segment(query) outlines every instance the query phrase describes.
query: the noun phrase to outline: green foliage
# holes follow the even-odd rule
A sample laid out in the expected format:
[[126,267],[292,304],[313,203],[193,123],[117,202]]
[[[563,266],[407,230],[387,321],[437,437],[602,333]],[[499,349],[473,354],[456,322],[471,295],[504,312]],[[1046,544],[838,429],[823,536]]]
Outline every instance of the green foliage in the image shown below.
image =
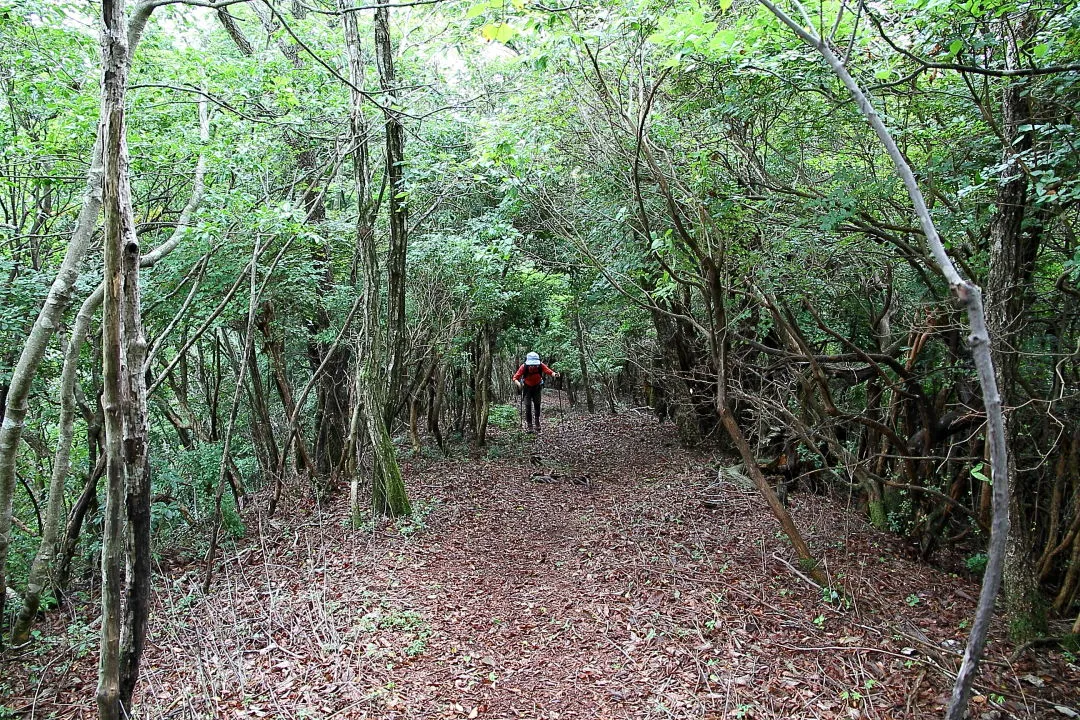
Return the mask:
[[438,509],[440,504],[438,500],[428,501],[421,500],[412,503],[412,513],[396,521],[397,530],[404,537],[409,537],[427,531],[429,517]]
[[516,428],[520,425],[519,416],[519,409],[516,405],[498,404],[490,406],[488,417],[490,425],[502,429],[511,429]]
[[965,560],[965,565],[970,572],[976,575],[982,575],[985,570],[988,558],[985,553],[977,553],[970,556]]

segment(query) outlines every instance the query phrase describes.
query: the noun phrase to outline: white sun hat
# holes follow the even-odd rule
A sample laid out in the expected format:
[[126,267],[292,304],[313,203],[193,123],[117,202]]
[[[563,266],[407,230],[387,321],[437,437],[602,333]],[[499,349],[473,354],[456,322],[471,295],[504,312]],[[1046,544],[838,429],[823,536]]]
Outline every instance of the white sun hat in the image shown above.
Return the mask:
[[539,355],[535,352],[529,352],[526,357],[525,364],[531,366],[540,365],[541,361]]

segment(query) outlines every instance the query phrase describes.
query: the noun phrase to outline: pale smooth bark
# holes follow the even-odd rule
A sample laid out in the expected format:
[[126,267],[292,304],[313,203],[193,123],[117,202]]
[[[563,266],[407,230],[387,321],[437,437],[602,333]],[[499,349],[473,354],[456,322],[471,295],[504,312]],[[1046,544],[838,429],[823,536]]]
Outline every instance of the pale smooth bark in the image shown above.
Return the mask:
[[995,601],[1000,590],[1006,543],[1009,532],[1009,510],[1008,459],[1001,399],[998,390],[980,288],[960,275],[949,257],[939,236],[913,172],[874,107],[828,44],[809,30],[813,24],[802,5],[793,0],[806,25],[801,25],[768,0],[759,0],[801,39],[820,53],[848,91],[886,149],[910,197],[933,258],[950,286],[956,299],[967,311],[970,331],[968,343],[979,379],[985,409],[992,470],[993,508],[988,558],[979,600],[967,647],[955,681],[946,716],[947,720],[960,720],[966,713],[972,683],[984,648]]
[[[15,465],[27,411],[27,399],[35,374],[70,302],[79,267],[89,245],[102,206],[103,194],[103,129],[105,120],[104,116],[100,119],[93,149],[84,200],[62,262],[44,303],[31,329],[12,374],[6,404],[3,422],[0,426],[0,617],[4,616],[7,583],[6,570],[10,541],[15,480]],[[116,34],[124,36],[124,54],[119,60],[125,73],[151,14],[156,6],[153,0],[145,0],[136,6],[125,31],[117,29]]]
[[[57,444],[50,481],[46,514],[41,542],[30,569],[23,605],[12,632],[12,643],[17,644],[26,642],[40,603],[41,595],[49,579],[56,553],[57,536],[64,511],[63,505],[66,477],[70,469],[70,455],[73,442],[73,425],[77,407],[75,391],[79,358],[88,333],[90,322],[104,300],[104,284],[100,284],[84,301],[76,317],[70,340],[65,352],[60,387],[61,410]],[[178,219],[176,228],[167,241],[141,258],[142,267],[149,267],[173,251],[186,234],[192,215],[201,202],[205,187],[205,155],[200,153],[196,168],[192,192]],[[200,104],[200,136],[204,144],[209,141],[209,126],[206,104],[204,100]]]
[[16,460],[28,407],[27,401],[34,378],[50,341],[57,330],[62,317],[70,302],[81,262],[89,245],[101,206],[102,198],[102,169],[101,130],[99,126],[98,139],[95,143],[84,201],[63,260],[46,299],[30,332],[11,377],[2,424],[0,428],[0,617],[4,616],[7,559],[10,545],[15,479]]

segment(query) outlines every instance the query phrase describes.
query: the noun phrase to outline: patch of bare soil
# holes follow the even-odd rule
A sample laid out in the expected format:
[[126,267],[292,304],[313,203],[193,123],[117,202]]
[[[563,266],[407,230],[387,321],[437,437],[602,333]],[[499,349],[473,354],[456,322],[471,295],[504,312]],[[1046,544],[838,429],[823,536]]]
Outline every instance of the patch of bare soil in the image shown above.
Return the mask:
[[[628,415],[554,418],[539,438],[494,430],[491,460],[409,460],[404,469],[421,517],[364,531],[348,528],[341,498],[327,514],[297,508],[285,519],[249,518],[249,539],[223,563],[209,597],[200,595],[198,567],[159,580],[138,712],[147,718],[880,718],[940,718],[978,592],[977,582],[906,560],[892,537],[874,531],[833,500],[802,494],[791,496],[795,518],[850,599],[829,596],[799,576],[793,551],[759,497],[732,486],[713,487],[717,476],[706,458],[679,449],[669,427]],[[1014,662],[998,626],[971,706],[976,718],[1052,718],[1079,709],[1080,668],[1063,653],[1039,651]],[[94,657],[74,662],[71,650],[56,650],[11,705],[33,717],[84,717],[93,711]]]

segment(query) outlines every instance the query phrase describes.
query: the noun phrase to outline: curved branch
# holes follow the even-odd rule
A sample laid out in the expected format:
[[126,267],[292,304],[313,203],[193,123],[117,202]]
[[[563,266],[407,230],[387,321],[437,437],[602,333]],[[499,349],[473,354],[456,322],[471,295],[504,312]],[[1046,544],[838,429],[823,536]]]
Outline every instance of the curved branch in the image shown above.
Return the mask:
[[[948,255],[935,227],[913,172],[875,109],[842,62],[822,39],[810,33],[769,0],[758,0],[800,38],[820,53],[846,88],[886,149],[908,192],[933,256],[957,299],[967,310],[970,328],[968,342],[980,382],[987,419],[987,441],[990,447],[993,495],[993,509],[988,559],[975,617],[965,654],[955,681],[945,720],[959,720],[964,716],[974,676],[983,652],[995,601],[1001,586],[1006,542],[1009,530],[1009,490],[1007,476],[1007,452],[1001,399],[998,391],[990,348],[990,340],[983,309],[981,289],[960,276]],[[802,13],[802,7],[798,0],[792,0]]]

